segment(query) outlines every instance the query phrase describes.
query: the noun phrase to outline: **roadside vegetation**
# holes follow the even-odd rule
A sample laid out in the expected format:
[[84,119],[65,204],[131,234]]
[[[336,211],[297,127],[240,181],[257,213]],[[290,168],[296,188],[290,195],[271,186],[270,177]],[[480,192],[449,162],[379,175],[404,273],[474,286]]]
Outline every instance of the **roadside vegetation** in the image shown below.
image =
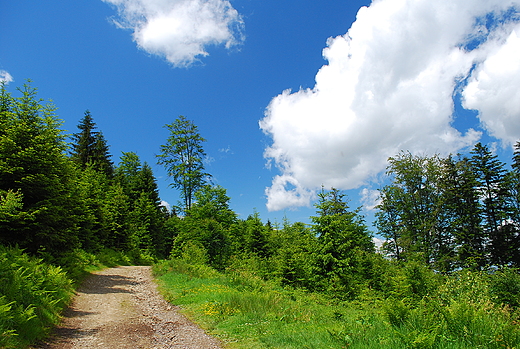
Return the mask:
[[57,322],[74,289],[89,272],[105,266],[128,264],[154,264],[166,298],[182,306],[189,315],[234,348],[520,348],[519,317],[520,309],[520,146],[517,142],[510,167],[498,160],[485,144],[478,143],[467,154],[418,156],[403,151],[387,161],[388,184],[381,188],[375,225],[377,235],[386,241],[378,251],[360,209],[350,207],[348,198],[338,189],[321,188],[310,225],[299,222],[264,222],[257,212],[241,218],[231,209],[225,187],[213,184],[204,167],[204,139],[190,120],[181,115],[165,127],[170,133],[156,160],[166,168],[173,188],[179,191],[180,203],[169,210],[162,206],[152,168],[132,152],[123,152],[115,165],[107,143],[88,110],[79,121],[77,134],[65,135],[52,104],[38,100],[36,90],[26,83],[14,97],[2,83],[0,95],[0,347],[21,348],[44,337]]
[[155,266],[163,294],[173,303],[181,306],[186,314],[222,340],[229,348],[440,348],[516,348],[520,342],[520,329],[515,321],[518,317],[517,309],[512,306],[520,300],[518,294],[507,291],[520,288],[520,280],[516,271],[508,269],[492,274],[466,270],[447,276],[434,275],[430,270],[411,264],[397,269],[393,262],[387,262],[392,271],[384,275],[393,286],[385,293],[368,291],[355,300],[340,300],[318,292],[307,292],[262,279],[247,271],[230,270],[223,273],[202,265],[196,265],[181,259],[162,262]]

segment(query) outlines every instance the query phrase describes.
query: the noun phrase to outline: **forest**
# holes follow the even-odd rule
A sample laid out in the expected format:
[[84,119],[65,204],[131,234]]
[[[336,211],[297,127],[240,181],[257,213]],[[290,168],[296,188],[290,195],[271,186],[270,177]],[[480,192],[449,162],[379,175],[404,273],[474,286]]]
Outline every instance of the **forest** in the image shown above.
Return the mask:
[[[263,222],[257,211],[242,219],[230,207],[230,198],[223,186],[214,185],[204,166],[204,139],[191,120],[181,115],[165,126],[171,134],[160,147],[157,163],[165,167],[173,190],[178,190],[181,202],[170,210],[161,205],[156,179],[149,165],[132,152],[123,152],[118,160],[113,160],[108,143],[88,109],[78,121],[76,134],[65,135],[55,106],[38,98],[36,89],[27,82],[13,96],[2,83],[0,97],[0,347],[23,347],[45,336],[71,298],[75,287],[92,265],[127,263],[155,265],[158,277],[168,278],[171,272],[189,274],[193,278],[224,281],[227,286],[241,284],[240,293],[255,292],[258,300],[275,292],[277,298],[287,294],[287,309],[302,299],[312,299],[302,309],[324,305],[316,311],[329,316],[333,329],[323,330],[324,324],[293,313],[291,323],[309,323],[312,327],[301,331],[327,336],[327,344],[306,344],[313,348],[511,348],[520,347],[520,273],[520,141],[516,145],[511,164],[502,163],[486,144],[477,143],[468,154],[419,156],[403,151],[388,159],[388,184],[381,188],[373,233],[358,208],[351,208],[345,193],[335,188],[321,188],[310,225],[299,222]],[[235,298],[222,300],[206,316],[215,328],[236,318],[247,307]],[[275,344],[265,337],[257,339],[265,347],[304,347]],[[270,308],[268,313],[287,323],[288,316]],[[380,249],[373,244],[374,233],[386,240]]]

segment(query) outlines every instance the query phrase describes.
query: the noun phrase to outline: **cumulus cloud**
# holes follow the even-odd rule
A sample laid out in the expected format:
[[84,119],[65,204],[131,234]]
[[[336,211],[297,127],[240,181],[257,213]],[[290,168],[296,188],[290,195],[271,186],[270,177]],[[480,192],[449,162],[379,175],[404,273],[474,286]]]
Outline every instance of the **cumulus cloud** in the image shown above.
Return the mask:
[[7,84],[13,81],[13,77],[6,71],[4,70],[0,70],[0,82],[5,82]]
[[520,25],[517,24],[510,33],[504,43],[490,42],[489,54],[485,56],[482,62],[474,72],[463,92],[464,104],[466,108],[478,110],[480,119],[489,133],[508,145],[513,145],[520,137]]
[[223,44],[227,49],[243,42],[243,22],[241,17],[228,1],[224,0],[102,0],[116,6],[120,17],[113,21],[121,28],[133,30],[133,38],[139,47],[149,53],[163,57],[177,67],[188,67],[201,57],[207,56],[206,46]]
[[[482,19],[493,13],[495,18],[519,5],[517,1],[489,0],[374,0],[370,6],[361,8],[354,23],[345,35],[329,39],[322,55],[329,62],[318,71],[314,88],[292,92],[288,90],[272,99],[260,124],[261,129],[273,139],[263,155],[280,170],[281,174],[274,177],[271,187],[266,189],[268,210],[278,210],[293,206],[309,205],[316,189],[322,186],[349,189],[358,187],[386,168],[386,159],[402,150],[424,153],[449,153],[474,144],[482,135],[472,128],[462,133],[453,127],[454,110],[453,95],[460,87],[460,81],[473,74],[464,91],[466,106],[483,110],[480,116],[489,129],[495,128],[486,118],[498,117],[491,114],[501,102],[491,96],[490,91],[499,94],[502,99],[514,98],[520,84],[517,74],[520,70],[518,56],[510,57],[511,51],[517,54],[517,31],[512,32],[512,25],[501,25],[498,20],[491,25],[482,24]],[[520,98],[501,106],[507,109],[498,123],[505,122],[508,114],[512,121],[518,115]],[[504,68],[506,58],[514,68]]]

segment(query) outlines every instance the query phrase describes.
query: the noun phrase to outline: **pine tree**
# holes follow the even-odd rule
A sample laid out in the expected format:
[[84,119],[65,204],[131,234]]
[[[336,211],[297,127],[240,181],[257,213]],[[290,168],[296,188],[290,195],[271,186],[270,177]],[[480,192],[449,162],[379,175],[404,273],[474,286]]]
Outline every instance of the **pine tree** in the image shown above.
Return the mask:
[[505,205],[507,212],[507,218],[503,227],[503,232],[507,237],[509,243],[507,247],[508,261],[517,267],[520,267],[520,142],[516,142],[514,150],[512,168],[506,175],[504,180],[506,191]]
[[489,242],[487,247],[490,263],[502,265],[507,263],[507,248],[509,239],[506,232],[503,228],[503,223],[506,219],[504,181],[505,171],[504,164],[498,160],[497,156],[492,154],[488,147],[481,144],[477,143],[471,152],[472,156],[471,161],[472,168],[477,178],[479,195],[482,199],[483,209],[483,226],[485,235]]
[[520,172],[520,141],[517,141],[514,148],[513,161],[512,167],[516,172]]
[[442,179],[443,199],[444,200],[443,209],[450,219],[449,229],[453,236],[455,247],[455,264],[460,267],[468,266],[482,268],[485,264],[485,240],[481,224],[481,205],[479,201],[479,194],[477,190],[478,183],[468,158],[463,157],[456,162],[450,155],[444,162],[444,174]]
[[2,85],[0,96],[0,194],[4,195],[10,191],[18,193],[23,204],[19,212],[21,219],[14,221],[0,223],[0,244],[17,245],[31,253],[39,252],[45,255],[56,255],[79,246],[78,233],[78,209],[81,205],[74,194],[75,174],[70,162],[64,154],[67,149],[64,136],[60,127],[62,123],[54,113],[56,108],[50,104],[44,104],[36,97],[36,90],[27,84],[20,89],[21,97],[13,98]]
[[142,190],[140,180],[140,175],[142,168],[141,162],[137,154],[133,152],[123,152],[120,158],[120,162],[115,170],[115,178],[121,185],[125,193],[128,197],[130,207],[140,196]]
[[93,120],[90,111],[86,110],[83,118],[78,126],[79,132],[73,135],[73,140],[71,156],[74,162],[78,164],[84,170],[87,166],[91,166],[98,171],[102,172],[109,178],[111,178],[113,174],[113,164],[110,159],[111,157],[107,143],[102,133],[94,130],[98,128],[97,127]]
[[371,235],[364,221],[363,217],[359,215],[359,210],[350,211],[344,195],[338,190],[333,188],[327,192],[323,190],[318,194],[319,200],[316,206],[318,215],[312,218],[314,231],[318,239],[318,244],[316,257],[318,277],[318,284],[339,296],[346,297],[352,297],[356,295],[361,284],[366,281],[366,277],[370,273],[368,269],[370,254],[374,252],[374,246]]
[[133,235],[133,247],[145,249],[162,257],[166,257],[170,246],[166,246],[166,238],[164,235],[164,226],[166,218],[161,205],[156,181],[151,168],[146,162],[142,164],[137,154],[133,152],[123,152],[120,163],[115,170],[115,176],[116,180],[121,186],[127,198],[127,205],[129,212],[128,222]]

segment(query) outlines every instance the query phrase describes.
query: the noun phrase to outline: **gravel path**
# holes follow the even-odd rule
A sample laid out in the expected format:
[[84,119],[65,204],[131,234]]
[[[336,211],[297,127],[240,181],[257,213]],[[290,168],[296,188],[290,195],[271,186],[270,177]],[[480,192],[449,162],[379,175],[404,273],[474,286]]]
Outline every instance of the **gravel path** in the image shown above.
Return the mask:
[[222,348],[219,342],[188,320],[178,312],[179,308],[167,303],[158,292],[156,285],[152,280],[151,268],[131,266],[106,269],[89,277],[78,291],[75,299],[70,308],[66,310],[62,324],[55,331],[50,341],[35,348],[46,349],[132,348],[161,349],[173,348],[178,349],[205,349]]

